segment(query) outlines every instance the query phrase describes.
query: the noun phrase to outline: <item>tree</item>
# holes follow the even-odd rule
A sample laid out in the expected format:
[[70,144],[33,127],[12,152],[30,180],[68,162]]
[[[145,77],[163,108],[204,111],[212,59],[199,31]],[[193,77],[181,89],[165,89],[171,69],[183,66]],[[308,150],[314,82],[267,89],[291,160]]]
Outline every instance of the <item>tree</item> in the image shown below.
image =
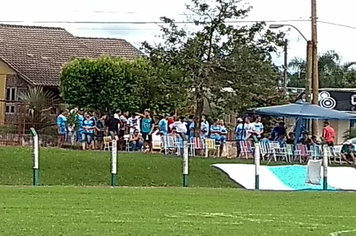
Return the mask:
[[[340,55],[333,51],[328,51],[318,57],[319,77],[319,84],[320,88],[335,88],[356,87],[356,83],[354,79],[356,78],[356,72],[353,66],[356,65],[356,62],[348,62],[341,65]],[[305,87],[305,75],[306,63],[304,59],[299,58],[295,58],[288,64],[289,68],[295,71],[297,71],[290,76],[288,86],[293,87]]]
[[29,126],[33,127],[37,130],[40,131],[44,129],[53,125],[53,122],[50,116],[50,112],[54,105],[58,104],[59,100],[55,94],[50,91],[43,91],[43,87],[33,87],[26,92],[20,93],[18,97],[20,101],[24,103],[26,107],[26,122]]
[[135,96],[134,92],[139,82],[132,70],[133,66],[132,63],[121,58],[115,58],[103,57],[96,60],[88,59],[74,59],[64,67],[62,71],[60,88],[62,97],[66,103],[81,107],[86,107],[98,110],[105,111],[106,109],[115,110],[119,109],[126,110],[133,108],[138,108],[138,100]]
[[200,28],[197,32],[190,32],[184,28],[179,28],[173,19],[161,16],[161,19],[166,26],[162,26],[164,43],[153,46],[144,41],[143,47],[149,55],[152,65],[158,68],[164,66],[180,71],[181,85],[190,90],[192,99],[196,105],[195,120],[196,135],[198,135],[205,101],[215,109],[235,113],[255,105],[263,103],[263,99],[280,93],[277,91],[279,76],[272,65],[270,52],[276,52],[276,47],[284,44],[283,33],[276,34],[265,28],[265,23],[261,22],[250,26],[237,27],[230,25],[227,21],[243,19],[247,15],[251,8],[239,8],[239,0],[212,0],[208,1],[198,0],[193,0],[191,5],[187,5],[187,9],[193,14],[187,21],[194,24]]
[[146,59],[140,58],[134,61],[130,61],[120,58],[103,57],[95,60],[91,59],[74,59],[63,68],[61,76],[61,95],[66,103],[76,106],[89,108],[101,111],[114,111],[119,110],[136,112],[149,108],[159,113],[165,112],[179,108],[188,101],[187,92],[171,86],[180,83],[180,76],[176,76],[177,71],[164,68],[153,68]]

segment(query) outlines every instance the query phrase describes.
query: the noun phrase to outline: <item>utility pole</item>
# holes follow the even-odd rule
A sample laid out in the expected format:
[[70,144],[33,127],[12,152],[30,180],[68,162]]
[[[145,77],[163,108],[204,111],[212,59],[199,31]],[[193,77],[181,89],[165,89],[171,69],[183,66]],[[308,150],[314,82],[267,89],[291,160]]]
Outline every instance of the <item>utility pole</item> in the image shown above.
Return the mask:
[[[319,86],[318,71],[318,64],[317,43],[317,7],[316,0],[311,0],[312,18],[311,16],[312,28],[312,48],[313,46],[312,55],[312,85],[313,91],[312,104],[317,105],[318,105]],[[317,136],[318,130],[317,123],[314,119],[313,121],[312,130],[312,135],[313,135]]]
[[306,70],[306,74],[305,93],[305,101],[309,103],[311,102],[311,98],[312,80],[312,67],[313,55],[312,53],[313,49],[313,45],[311,40],[307,41],[307,45]]
[[283,84],[284,92],[287,93],[287,80],[288,74],[287,75],[288,62],[287,57],[288,53],[287,55],[288,47],[288,41],[286,38],[284,48],[284,73]]

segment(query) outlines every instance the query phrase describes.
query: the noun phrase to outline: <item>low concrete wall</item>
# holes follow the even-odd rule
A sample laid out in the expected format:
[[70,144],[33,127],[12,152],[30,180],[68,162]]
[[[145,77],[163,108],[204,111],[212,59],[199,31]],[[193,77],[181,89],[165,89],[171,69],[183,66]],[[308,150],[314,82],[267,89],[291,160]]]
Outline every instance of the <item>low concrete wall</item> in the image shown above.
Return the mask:
[[[27,135],[11,134],[0,134],[0,146],[14,146],[18,145],[23,146],[32,146],[32,139],[30,135],[26,134]],[[47,135],[39,135],[39,146],[44,147],[49,147],[56,146],[57,144],[57,139],[54,137]]]

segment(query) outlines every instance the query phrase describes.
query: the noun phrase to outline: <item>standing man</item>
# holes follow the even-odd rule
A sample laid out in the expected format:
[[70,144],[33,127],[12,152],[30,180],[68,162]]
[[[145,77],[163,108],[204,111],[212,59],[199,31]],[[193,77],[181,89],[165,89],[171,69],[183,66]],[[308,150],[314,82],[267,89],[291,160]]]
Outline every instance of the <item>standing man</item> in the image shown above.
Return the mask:
[[170,115],[172,116],[168,118],[168,133],[171,133],[171,128],[170,128],[173,123],[174,123],[176,119],[176,115],[174,110]]
[[258,116],[255,118],[255,122],[253,124],[256,132],[256,136],[258,140],[260,140],[264,131],[264,127],[262,123],[261,122],[261,118],[262,117]]
[[187,130],[186,135],[189,139],[191,136],[190,132],[191,133],[190,125],[193,123],[194,123],[194,115],[191,115],[187,118],[189,119],[185,122]]
[[84,131],[82,137],[86,142],[82,142],[82,149],[85,150],[87,146],[87,149],[94,149],[94,131],[96,128],[96,122],[94,117],[88,112],[85,116],[83,123],[83,127]]
[[154,130],[154,122],[152,118],[151,119],[150,111],[145,109],[144,116],[141,121],[141,132],[145,143],[144,147],[149,146],[149,152],[152,152],[152,134]]
[[323,123],[324,129],[323,127],[322,136],[325,145],[326,144],[328,146],[334,146],[334,139],[335,133],[333,128],[332,128],[327,120],[326,119]]
[[210,127],[209,123],[206,119],[206,117],[207,116],[203,115],[202,116],[201,130],[202,138],[207,138],[209,135]]
[[83,128],[84,115],[83,117],[84,113],[84,109],[82,108],[80,108],[77,113],[77,122],[78,128],[76,134],[76,142],[82,142],[80,143],[84,142],[82,140],[83,129],[82,126]]
[[163,118],[159,121],[158,126],[160,134],[162,137],[168,134],[168,117],[170,116],[166,115],[163,117],[161,117]]
[[129,117],[127,122],[129,127],[129,133],[130,135],[134,134],[134,131],[137,130],[138,130],[139,133],[140,131],[140,124],[139,126],[140,122],[139,123],[140,119],[140,116],[138,116],[133,113],[132,112],[130,119]]
[[242,148],[241,147],[240,142],[245,141],[246,139],[247,127],[243,124],[243,120],[241,118],[237,118],[237,125],[235,129],[236,138],[237,152],[237,158],[239,158],[241,153]]
[[106,131],[107,135],[110,135],[113,141],[113,142],[118,140],[119,124],[119,119],[115,119],[114,116],[115,115],[110,114],[106,117],[105,126],[104,130]]
[[62,147],[63,144],[65,140],[67,133],[67,117],[66,117],[68,113],[65,109],[64,111],[60,112],[62,113],[57,117],[57,124],[58,142],[58,147]]

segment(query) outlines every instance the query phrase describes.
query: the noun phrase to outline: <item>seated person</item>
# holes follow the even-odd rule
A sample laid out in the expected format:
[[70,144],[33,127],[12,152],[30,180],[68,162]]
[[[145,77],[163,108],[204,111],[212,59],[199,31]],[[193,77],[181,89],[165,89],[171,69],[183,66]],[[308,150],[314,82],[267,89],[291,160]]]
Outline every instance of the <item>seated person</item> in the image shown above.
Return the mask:
[[300,144],[307,145],[309,147],[312,143],[311,139],[309,137],[309,133],[306,131],[304,131],[301,138],[299,139],[297,143]]
[[317,137],[316,136],[312,136],[311,140],[311,144],[314,145],[321,145],[321,142],[317,140]]
[[293,145],[295,141],[295,133],[294,132],[290,132],[288,135],[288,137],[286,143],[289,144]]
[[344,143],[341,149],[341,155],[342,159],[348,163],[348,164],[353,165],[355,164],[355,154],[356,154],[354,145],[350,142],[349,141]]
[[130,142],[130,146],[132,151],[139,151],[141,150],[143,145],[143,141],[144,141],[142,137],[139,133],[138,129],[135,129],[135,130],[131,136],[129,142]]
[[276,140],[276,142],[278,142],[281,148],[282,147],[286,147],[285,134],[281,134],[281,136],[280,134]]
[[279,122],[279,125],[273,129],[272,134],[271,132],[271,137],[272,141],[274,141],[281,135],[286,135],[286,131],[285,124],[284,122]]
[[267,146],[269,146],[270,142],[269,138],[267,137],[269,137],[267,133],[263,133],[262,135],[261,144]]
[[219,121],[216,119],[215,119],[213,124],[210,128],[210,138],[216,140],[214,141],[218,144],[220,144],[221,138],[221,126],[219,125]]

